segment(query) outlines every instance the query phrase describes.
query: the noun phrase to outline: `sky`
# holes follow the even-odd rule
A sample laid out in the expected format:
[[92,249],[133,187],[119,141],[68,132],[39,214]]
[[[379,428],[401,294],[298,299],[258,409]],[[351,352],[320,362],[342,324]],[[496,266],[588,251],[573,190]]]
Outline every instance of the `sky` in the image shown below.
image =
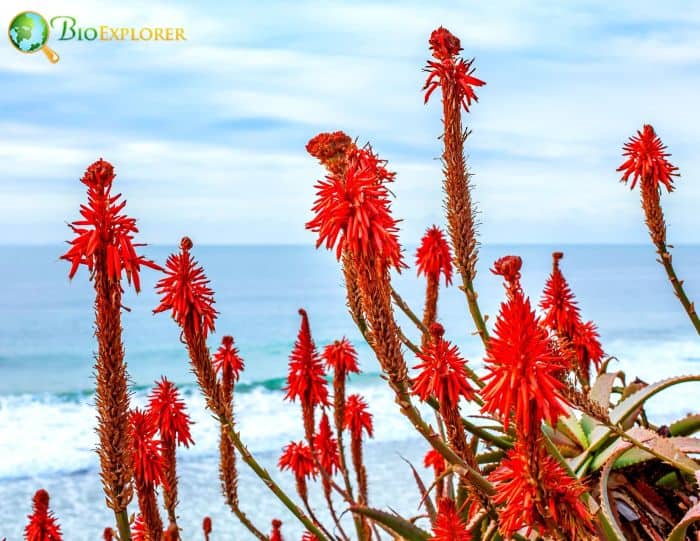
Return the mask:
[[696,106],[700,77],[700,3],[683,2],[397,2],[375,1],[330,2],[284,1],[233,2],[2,0],[0,18],[6,26],[17,12],[32,9],[48,17],[70,14],[82,26],[184,26],[187,42],[59,42],[54,34],[48,43],[62,58],[53,66],[42,54],[20,55],[6,40],[0,51],[0,244],[44,244],[61,242],[70,236],[65,224],[76,217],[85,192],[79,180],[85,168],[100,156],[114,163],[118,175],[116,189],[126,195],[128,212],[138,219],[142,242],[172,245],[185,233],[201,244],[310,244],[314,237],[304,229],[314,197],[314,183],[324,172],[304,151],[305,142],[318,132],[341,129],[374,147],[396,172],[394,214],[403,220],[401,239],[415,245],[426,226],[442,223],[440,100],[424,105],[421,91],[431,29],[443,25],[461,38],[465,57],[475,59],[476,76],[488,82],[465,120],[472,132],[466,148],[480,214],[482,243],[646,243],[638,196],[619,183],[620,145],[645,123],[653,123],[683,174],[674,193],[664,197],[671,243],[696,243],[700,202],[700,109]]

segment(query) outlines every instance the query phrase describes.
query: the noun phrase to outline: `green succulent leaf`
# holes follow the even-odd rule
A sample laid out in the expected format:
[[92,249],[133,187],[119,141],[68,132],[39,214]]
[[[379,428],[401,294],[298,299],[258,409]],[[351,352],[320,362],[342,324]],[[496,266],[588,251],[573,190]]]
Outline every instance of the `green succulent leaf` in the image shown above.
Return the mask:
[[688,436],[700,430],[700,414],[693,414],[695,415],[690,415],[673,423],[668,428],[673,436]]
[[357,506],[353,506],[349,509],[354,513],[365,516],[381,524],[407,541],[428,541],[430,534],[427,532],[401,517],[395,514],[372,508]]

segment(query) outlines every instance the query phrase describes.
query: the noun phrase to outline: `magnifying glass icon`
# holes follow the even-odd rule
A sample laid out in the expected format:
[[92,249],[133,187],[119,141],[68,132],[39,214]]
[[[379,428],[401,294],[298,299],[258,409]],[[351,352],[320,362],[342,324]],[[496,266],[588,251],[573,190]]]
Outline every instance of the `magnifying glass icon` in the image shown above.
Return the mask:
[[8,30],[8,36],[11,43],[19,52],[27,54],[32,54],[42,50],[50,62],[56,64],[59,60],[59,55],[47,45],[50,32],[50,26],[41,14],[31,11],[26,11],[20,13],[14,17],[10,23]]

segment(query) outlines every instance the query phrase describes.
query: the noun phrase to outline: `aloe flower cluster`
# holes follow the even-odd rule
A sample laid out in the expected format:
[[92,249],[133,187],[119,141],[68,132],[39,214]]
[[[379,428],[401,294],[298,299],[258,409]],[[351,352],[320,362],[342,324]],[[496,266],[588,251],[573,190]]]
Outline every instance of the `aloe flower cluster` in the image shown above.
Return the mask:
[[[138,540],[216,539],[211,518],[203,517],[201,532],[183,531],[178,523],[177,448],[191,446],[190,420],[176,386],[165,377],[156,382],[145,410],[132,407],[121,333],[122,277],[138,291],[142,267],[163,273],[155,286],[161,299],[154,313],[169,313],[178,328],[194,374],[219,431],[219,478],[223,497],[233,516],[256,540],[288,540],[277,514],[281,505],[303,530],[302,541],[333,541],[403,539],[408,541],[533,540],[697,540],[699,448],[700,415],[693,415],[662,427],[645,414],[646,400],[680,383],[700,380],[700,376],[677,376],[649,385],[607,368],[615,359],[605,354],[595,322],[587,321],[562,268],[563,252],[556,252],[538,304],[520,282],[527,265],[518,255],[505,255],[491,264],[492,280],[503,281],[502,303],[492,319],[481,313],[475,281],[479,255],[472,182],[466,158],[467,116],[485,82],[475,76],[475,61],[461,58],[461,40],[441,26],[430,35],[424,102],[441,98],[443,180],[446,234],[439,225],[428,226],[415,255],[415,274],[426,283],[423,314],[415,312],[393,285],[393,276],[409,267],[399,237],[400,218],[394,217],[392,183],[401,181],[374,149],[341,131],[317,134],[305,147],[324,169],[305,228],[315,236],[316,247],[331,250],[339,261],[350,315],[370,349],[403,417],[425,444],[423,472],[411,465],[405,475],[416,482],[417,514],[404,516],[375,506],[375,491],[396,489],[374,485],[365,462],[367,442],[376,433],[370,403],[348,385],[361,368],[356,346],[343,336],[317,347],[312,332],[313,313],[300,308],[300,327],[288,359],[284,399],[299,409],[299,437],[283,447],[273,476],[248,449],[236,419],[236,387],[246,364],[230,333],[210,347],[216,323],[215,294],[187,236],[162,267],[136,253],[136,221],[124,214],[124,202],[111,193],[115,170],[103,159],[90,166],[82,180],[88,189],[88,202],[81,207],[82,218],[70,225],[75,236],[63,258],[70,262],[70,278],[85,264],[95,285],[96,391],[101,478],[108,507],[114,511],[116,521],[104,529],[103,539]],[[661,202],[662,191],[673,192],[677,169],[653,127],[646,125],[623,146],[622,181],[640,187],[643,213],[654,245],[676,295],[700,334],[700,321],[672,265]],[[441,287],[451,286],[456,275],[474,326],[449,336],[440,319]],[[44,489],[36,492],[24,539],[55,541],[63,538]],[[238,467],[243,462],[270,492],[270,502],[243,502],[238,487]],[[466,360],[459,347],[475,333],[483,346],[481,358]],[[244,503],[270,514],[266,525],[256,524],[241,507]],[[294,494],[285,491],[275,478],[279,475],[293,480]]]

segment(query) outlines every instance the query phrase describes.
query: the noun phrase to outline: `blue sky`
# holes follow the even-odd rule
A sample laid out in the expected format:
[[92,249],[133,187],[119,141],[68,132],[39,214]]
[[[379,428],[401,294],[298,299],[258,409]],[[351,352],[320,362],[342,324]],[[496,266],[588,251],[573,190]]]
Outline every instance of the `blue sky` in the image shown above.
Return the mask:
[[33,9],[47,16],[73,15],[81,26],[184,26],[187,43],[50,42],[62,60],[53,66],[40,54],[20,55],[8,43],[0,47],[0,243],[55,243],[68,237],[64,222],[75,217],[84,192],[78,180],[86,166],[100,156],[115,163],[119,189],[127,196],[129,212],[139,219],[142,241],[173,244],[185,232],[201,243],[311,243],[313,238],[304,229],[320,169],[304,152],[305,141],[319,131],[340,129],[371,143],[397,172],[395,213],[403,219],[403,242],[413,245],[427,225],[441,223],[440,110],[438,101],[424,107],[421,93],[429,32],[444,24],[462,39],[466,57],[475,57],[476,74],[487,82],[467,121],[473,131],[467,147],[480,210],[483,243],[646,242],[638,199],[617,182],[621,144],[645,122],[651,122],[669,147],[683,175],[674,194],[664,199],[672,242],[696,242],[700,201],[700,109],[696,105],[700,76],[700,4],[644,2],[268,2],[182,2],[2,0],[0,17],[6,24],[19,11]]

